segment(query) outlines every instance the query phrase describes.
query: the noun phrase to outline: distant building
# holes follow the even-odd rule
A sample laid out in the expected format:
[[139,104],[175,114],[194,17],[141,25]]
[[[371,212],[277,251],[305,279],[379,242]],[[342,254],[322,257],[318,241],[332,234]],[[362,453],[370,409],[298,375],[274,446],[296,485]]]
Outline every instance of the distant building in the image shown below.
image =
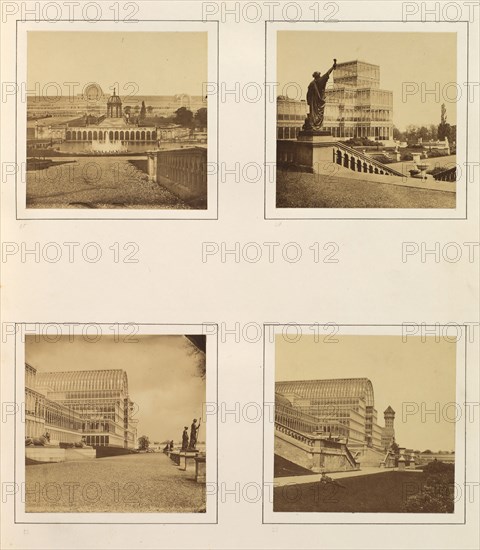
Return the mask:
[[[91,85],[87,95],[83,100],[87,103],[80,103],[85,108],[81,117],[75,116],[75,111],[78,106],[74,102],[66,105],[65,110],[61,109],[55,111],[55,116],[51,116],[37,120],[28,120],[27,125],[27,140],[51,140],[73,142],[120,142],[125,145],[132,143],[149,143],[156,144],[158,140],[163,141],[169,141],[184,140],[189,138],[191,130],[173,123],[147,125],[148,117],[144,122],[132,123],[129,115],[124,112],[125,103],[117,93],[115,89],[110,97],[106,97],[98,85]],[[182,95],[175,103],[181,106],[189,96]],[[64,116],[56,116],[60,113]]]
[[300,101],[287,98],[283,96],[279,96],[277,99],[277,139],[284,140],[292,140],[297,138],[298,134],[301,130],[306,118],[308,111],[308,106],[305,99]]
[[[27,117],[30,118],[50,116],[55,117],[92,115],[99,116],[105,113],[105,106],[110,94],[105,94],[100,86],[94,82],[86,85],[82,93],[73,95],[27,95]],[[171,96],[158,95],[160,96],[137,95],[137,93],[127,93],[123,99],[123,106],[129,106],[133,109],[143,101],[152,111],[156,116],[172,116],[179,107],[185,107],[194,112],[203,107],[207,107],[207,99],[203,96],[196,96],[185,94],[178,94]]]
[[83,371],[39,372],[31,365],[25,364],[26,437],[37,437],[49,431],[52,443],[76,443],[85,437],[87,444],[94,447],[103,446],[134,448],[137,439],[136,428],[136,421],[133,417],[134,403],[130,400],[128,388],[128,378],[125,371],[117,369]]
[[366,378],[285,381],[277,382],[275,386],[276,395],[275,422],[280,424],[286,429],[298,432],[300,434],[313,434],[345,442],[351,450],[367,447],[383,452],[385,439],[393,430],[393,417],[388,416],[388,430],[386,436],[383,428],[378,424],[377,413],[374,404],[374,392],[372,382]]
[[113,95],[108,98],[106,108],[106,117],[98,123],[81,127],[69,126],[65,131],[65,137],[66,141],[85,141],[89,142],[96,141],[121,141],[122,143],[135,142],[156,142],[157,138],[157,131],[155,126],[147,127],[144,126],[140,128],[138,124],[129,123],[129,117],[124,115],[122,108],[122,101],[114,89]]
[[[332,136],[341,141],[353,138],[361,137],[379,141],[391,141],[393,137],[393,92],[380,89],[380,66],[356,60],[338,64],[330,79],[333,83],[326,89],[326,101],[324,121],[324,129],[331,132]],[[308,112],[308,106],[305,100],[293,100],[280,95],[277,99],[277,139],[296,139]]]

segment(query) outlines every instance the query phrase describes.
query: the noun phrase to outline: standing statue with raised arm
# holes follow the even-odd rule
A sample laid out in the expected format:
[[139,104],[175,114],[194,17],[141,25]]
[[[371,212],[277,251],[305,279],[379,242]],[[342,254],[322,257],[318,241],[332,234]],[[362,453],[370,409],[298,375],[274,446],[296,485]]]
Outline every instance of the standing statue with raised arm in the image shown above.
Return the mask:
[[312,76],[314,78],[311,82],[308,87],[306,99],[309,106],[309,112],[302,129],[306,132],[314,133],[320,131],[323,125],[325,105],[325,89],[331,72],[336,69],[336,58],[331,68],[322,76],[320,72],[315,71]]
[[196,448],[197,438],[199,427],[199,425],[197,425],[197,419],[193,419],[191,426],[189,448],[191,450],[195,450]]

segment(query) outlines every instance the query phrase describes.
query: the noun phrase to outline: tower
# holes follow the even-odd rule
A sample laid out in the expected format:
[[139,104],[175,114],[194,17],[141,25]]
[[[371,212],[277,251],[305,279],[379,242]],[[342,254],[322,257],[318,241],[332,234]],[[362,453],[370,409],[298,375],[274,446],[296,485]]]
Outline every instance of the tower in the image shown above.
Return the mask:
[[116,91],[114,87],[113,95],[108,99],[107,106],[107,118],[123,118],[122,109],[122,102],[119,96],[116,95]]
[[394,421],[395,417],[395,412],[390,405],[384,412],[384,416],[385,426],[382,431],[382,446],[384,449],[388,449],[395,437]]

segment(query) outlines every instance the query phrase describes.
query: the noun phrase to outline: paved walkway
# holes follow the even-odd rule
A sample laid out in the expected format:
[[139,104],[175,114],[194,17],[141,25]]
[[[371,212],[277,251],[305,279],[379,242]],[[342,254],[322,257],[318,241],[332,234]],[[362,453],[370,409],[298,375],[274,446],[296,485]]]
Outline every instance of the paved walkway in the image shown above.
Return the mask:
[[402,172],[407,174],[402,177],[398,176],[374,174],[367,174],[360,172],[355,172],[342,166],[338,166],[338,171],[333,175],[360,181],[375,183],[387,184],[414,188],[432,190],[455,193],[456,189],[456,182],[437,181],[431,176],[424,180],[417,178],[413,178],[409,176],[408,171]]
[[[407,178],[366,174],[351,172],[346,177],[343,171],[339,170],[333,175],[329,176],[300,172],[277,170],[277,193],[276,208],[455,208],[456,202],[456,195],[451,188],[456,184],[449,182],[434,182],[435,187],[440,184],[442,190],[425,188],[421,180],[413,180],[413,187],[406,184]],[[385,181],[380,181],[376,178],[385,178]]]
[[149,180],[147,174],[136,167],[142,162],[141,157],[118,156],[104,157],[56,157],[52,159],[55,164],[48,169],[27,171],[27,208],[72,208],[113,209],[117,208],[140,209],[189,209],[188,205],[162,186]]
[[[378,474],[395,471],[398,471],[398,468],[386,468],[388,469],[373,467],[366,467],[360,470],[348,471],[343,472],[327,473],[326,475],[334,480],[347,478],[358,477],[367,475]],[[319,482],[323,474],[313,474],[309,475],[292,476],[279,478],[274,479],[274,487],[280,487],[288,485],[310,483]],[[422,473],[422,470],[407,469],[401,471],[415,472]]]
[[95,459],[89,461],[67,462],[30,466],[26,466],[26,512],[203,512],[206,506],[205,485],[195,481],[194,471],[183,471],[163,453],[145,453]]

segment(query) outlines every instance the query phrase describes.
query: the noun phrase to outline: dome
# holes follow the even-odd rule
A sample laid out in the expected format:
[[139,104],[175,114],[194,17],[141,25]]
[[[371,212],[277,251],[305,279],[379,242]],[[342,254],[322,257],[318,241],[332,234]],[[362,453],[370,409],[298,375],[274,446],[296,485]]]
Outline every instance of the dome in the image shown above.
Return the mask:
[[123,103],[118,95],[116,95],[115,88],[113,94],[110,98],[109,98],[107,103],[108,105],[117,104],[121,105]]

